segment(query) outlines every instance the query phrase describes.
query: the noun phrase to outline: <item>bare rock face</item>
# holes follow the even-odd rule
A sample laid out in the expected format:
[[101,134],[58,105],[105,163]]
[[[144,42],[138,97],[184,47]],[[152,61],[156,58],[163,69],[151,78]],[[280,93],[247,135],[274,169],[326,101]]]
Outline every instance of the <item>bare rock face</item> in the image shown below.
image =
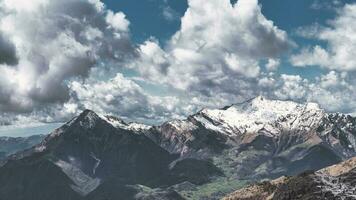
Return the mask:
[[304,173],[300,175],[292,177],[283,177],[272,181],[255,184],[239,190],[223,198],[223,200],[310,200],[315,199],[320,200],[351,199],[356,199],[356,157],[336,165],[314,172]]

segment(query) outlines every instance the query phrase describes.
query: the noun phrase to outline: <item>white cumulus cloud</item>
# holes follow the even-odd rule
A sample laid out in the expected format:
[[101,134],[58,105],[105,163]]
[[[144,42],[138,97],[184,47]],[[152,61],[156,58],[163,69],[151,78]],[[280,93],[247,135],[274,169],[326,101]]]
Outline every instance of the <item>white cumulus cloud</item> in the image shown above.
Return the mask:
[[129,23],[122,12],[115,13],[105,8],[104,4],[98,0],[33,0],[29,1],[9,0],[0,0],[0,72],[0,95],[0,112],[30,112],[35,109],[54,104],[67,102],[70,97],[67,82],[74,78],[86,78],[92,67],[101,62],[121,62],[127,57],[134,53],[129,39]]
[[287,33],[276,27],[273,22],[265,18],[261,12],[261,8],[257,0],[240,0],[235,4],[231,4],[229,0],[214,1],[196,0],[188,0],[188,9],[181,20],[181,26],[180,30],[176,32],[167,45],[161,47],[156,40],[151,39],[140,46],[141,60],[133,66],[146,78],[151,81],[169,84],[174,87],[180,89],[188,89],[192,91],[199,91],[208,95],[218,92],[236,92],[243,91],[243,87],[250,81],[255,82],[260,74],[260,61],[277,58],[289,49],[293,44],[288,38]]
[[338,10],[338,15],[334,20],[330,21],[328,26],[322,27],[316,25],[306,28],[302,31],[302,35],[326,42],[326,47],[319,45],[313,47],[305,48],[298,54],[291,57],[291,62],[296,66],[302,67],[309,66],[320,66],[330,70],[347,71],[356,71],[356,58],[354,55],[356,51],[356,39],[355,35],[356,29],[356,4],[345,4],[345,6]]

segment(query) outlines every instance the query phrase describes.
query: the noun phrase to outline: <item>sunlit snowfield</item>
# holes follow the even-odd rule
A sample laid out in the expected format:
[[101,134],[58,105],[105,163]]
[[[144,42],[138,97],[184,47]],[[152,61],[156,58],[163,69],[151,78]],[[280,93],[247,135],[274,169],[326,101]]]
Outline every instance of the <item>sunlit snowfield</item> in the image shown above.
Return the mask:
[[24,137],[34,135],[44,134],[48,134],[54,130],[62,125],[61,123],[52,123],[48,124],[41,124],[30,126],[0,126],[0,137],[4,136],[17,137]]

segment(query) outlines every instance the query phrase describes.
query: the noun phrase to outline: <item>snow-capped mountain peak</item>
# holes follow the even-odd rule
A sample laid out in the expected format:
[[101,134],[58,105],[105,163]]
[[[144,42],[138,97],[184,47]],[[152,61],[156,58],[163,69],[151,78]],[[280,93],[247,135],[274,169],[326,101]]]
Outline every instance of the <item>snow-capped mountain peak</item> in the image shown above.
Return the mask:
[[236,134],[236,132],[242,133],[249,132],[256,132],[262,129],[266,129],[271,133],[277,133],[280,128],[283,127],[287,128],[312,127],[319,123],[325,113],[319,106],[318,104],[314,103],[299,104],[295,102],[290,101],[270,100],[261,96],[255,98],[242,103],[232,105],[223,109],[204,109],[196,115],[194,115],[194,118],[208,128],[230,135]]
[[99,115],[94,112],[95,111],[88,110],[84,110],[79,116],[72,119],[72,120],[67,123],[67,127],[74,123],[79,122],[81,126],[88,128],[91,128],[95,126],[96,121],[101,120],[103,120],[110,124],[116,128],[120,128],[123,129],[136,131],[143,130],[147,130],[151,128],[151,126],[143,124],[132,122],[128,123],[121,119],[117,117],[110,115]]
[[259,96],[255,98],[239,104],[236,104],[228,108],[227,110],[232,110],[236,111],[240,113],[252,114],[257,116],[261,119],[265,118],[266,119],[270,119],[271,116],[277,117],[295,113],[303,111],[321,111],[321,110],[318,104],[314,103],[299,104],[295,102],[291,101],[271,100],[266,98],[262,96]]

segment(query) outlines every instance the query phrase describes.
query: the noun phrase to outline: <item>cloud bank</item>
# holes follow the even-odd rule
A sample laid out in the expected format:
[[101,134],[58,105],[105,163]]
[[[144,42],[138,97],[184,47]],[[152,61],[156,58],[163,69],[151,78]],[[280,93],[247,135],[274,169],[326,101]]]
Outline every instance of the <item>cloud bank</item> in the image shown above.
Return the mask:
[[[300,36],[326,42],[327,46],[302,47],[298,54],[293,55],[288,59],[295,67],[321,66],[326,72],[312,79],[308,79],[300,75],[282,73],[278,70],[284,65],[283,56],[289,56],[290,50],[297,47],[285,31],[279,28],[263,15],[257,0],[239,0],[233,4],[228,0],[188,0],[188,9],[181,19],[181,27],[163,46],[153,36],[141,44],[133,44],[130,38],[130,22],[122,12],[112,12],[99,0],[36,0],[23,2],[19,0],[0,0],[0,113],[0,124],[8,124],[14,121],[39,121],[44,122],[65,121],[85,108],[92,109],[101,114],[117,115],[127,120],[141,121],[155,124],[171,119],[184,117],[204,107],[221,107],[242,101],[258,95],[264,95],[271,98],[298,101],[316,101],[329,111],[351,113],[356,113],[356,84],[355,79],[356,61],[352,53],[356,51],[356,41],[352,34],[356,31],[355,16],[355,5],[347,5],[338,11],[338,16],[325,27],[318,25],[301,28],[299,32]],[[129,76],[117,69],[132,70],[139,75]],[[170,16],[170,10],[166,8],[166,20],[176,20],[176,16]]]
[[104,4],[97,0],[84,1],[80,0],[37,0],[33,1],[4,0],[0,2],[0,56],[0,112],[30,112],[42,106],[67,102],[70,98],[70,93],[67,82],[73,79],[87,77],[92,67],[102,62],[120,62],[135,52],[129,40],[129,22],[123,13],[115,13],[105,8]]
[[[230,87],[226,88],[227,82],[234,82],[238,79],[245,81],[249,79],[254,79],[260,75],[261,70],[260,61],[276,58],[289,49],[293,44],[288,38],[286,32],[277,28],[272,21],[267,20],[261,13],[261,9],[256,0],[239,0],[236,4],[232,5],[229,0],[216,1],[188,0],[189,7],[185,14],[181,20],[181,29],[175,34],[164,48],[161,48],[155,39],[150,39],[140,46],[141,61],[136,64],[136,69],[146,78],[152,81],[158,81],[164,84],[170,84],[174,87],[181,89],[197,90],[208,93],[219,92],[223,92],[233,89]],[[214,91],[204,91],[209,88],[214,88]],[[274,64],[270,64],[268,68],[273,68]]]

